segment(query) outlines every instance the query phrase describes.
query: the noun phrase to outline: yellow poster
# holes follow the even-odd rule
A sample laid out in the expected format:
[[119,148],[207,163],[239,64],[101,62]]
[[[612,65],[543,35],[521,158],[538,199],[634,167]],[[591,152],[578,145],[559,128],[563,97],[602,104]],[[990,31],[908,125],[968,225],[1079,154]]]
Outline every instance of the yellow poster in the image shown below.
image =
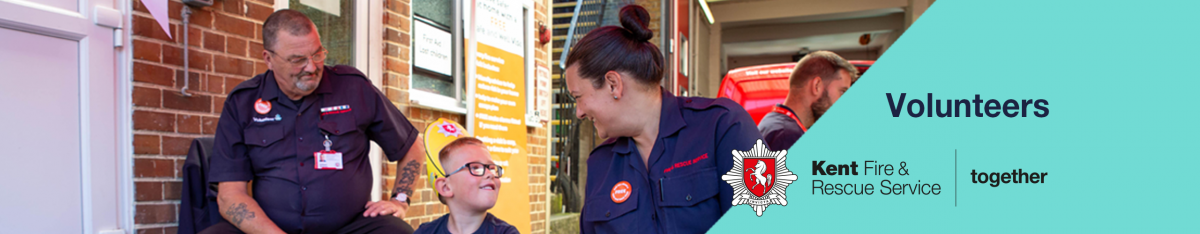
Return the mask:
[[477,41],[473,62],[474,72],[469,78],[472,92],[468,93],[470,101],[468,123],[474,135],[486,144],[495,162],[505,168],[505,175],[500,179],[501,185],[499,197],[495,206],[489,211],[499,218],[517,227],[521,233],[532,233],[527,151],[526,100],[525,67],[522,7],[519,2],[499,0],[476,0],[474,12],[475,31],[468,36]]

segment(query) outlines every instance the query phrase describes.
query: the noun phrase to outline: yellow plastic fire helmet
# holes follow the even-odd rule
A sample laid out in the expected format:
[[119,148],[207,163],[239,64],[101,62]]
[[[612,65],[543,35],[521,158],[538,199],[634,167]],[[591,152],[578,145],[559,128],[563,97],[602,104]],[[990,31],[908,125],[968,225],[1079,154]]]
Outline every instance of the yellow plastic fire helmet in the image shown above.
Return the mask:
[[[437,178],[441,178],[446,176],[446,170],[440,163],[438,152],[439,152],[449,143],[459,138],[470,136],[461,125],[454,121],[443,118],[439,118],[428,126],[424,132],[424,141],[426,152],[427,178],[431,188],[436,187],[435,182]],[[438,196],[436,188],[434,189],[434,196]]]

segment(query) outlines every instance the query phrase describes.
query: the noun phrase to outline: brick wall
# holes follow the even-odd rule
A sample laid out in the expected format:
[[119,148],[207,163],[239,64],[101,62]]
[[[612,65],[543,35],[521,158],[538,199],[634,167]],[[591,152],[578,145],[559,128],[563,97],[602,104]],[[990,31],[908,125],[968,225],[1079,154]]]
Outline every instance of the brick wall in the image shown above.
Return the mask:
[[193,9],[189,34],[189,56],[190,77],[188,81],[190,97],[183,96],[180,91],[183,85],[183,32],[180,10],[183,5],[178,1],[169,2],[170,28],[173,38],[167,36],[140,2],[134,0],[132,49],[134,54],[133,75],[134,178],[136,212],[134,217],[138,233],[174,233],[177,225],[181,184],[181,169],[192,138],[212,136],[227,93],[240,82],[266,70],[266,66],[261,59],[260,23],[273,11],[271,0],[255,1],[231,0],[215,1],[215,6]]
[[[139,0],[134,0],[132,25],[134,62],[133,69],[134,139],[135,227],[138,233],[176,233],[181,186],[181,168],[192,138],[213,136],[227,92],[240,83],[268,69],[262,59],[261,24],[273,10],[273,0],[218,0],[211,7],[193,8],[189,33],[189,98],[179,93],[183,85],[183,32],[180,10],[183,5],[177,0],[169,1],[170,28],[173,38],[167,36]],[[387,8],[383,18],[384,52],[384,90],[389,99],[398,106],[416,127],[421,130],[438,118],[446,118],[465,123],[464,115],[419,108],[409,104],[408,91],[410,58],[410,0],[387,0],[382,3]],[[545,128],[528,128],[531,217],[534,233],[545,233],[548,217],[548,141]],[[446,207],[439,203],[422,176],[417,185],[407,220],[415,227],[447,213]],[[385,196],[389,198],[397,164],[387,162],[383,171]],[[549,45],[537,48],[537,66],[549,66]],[[548,23],[548,1],[538,0],[536,20]]]

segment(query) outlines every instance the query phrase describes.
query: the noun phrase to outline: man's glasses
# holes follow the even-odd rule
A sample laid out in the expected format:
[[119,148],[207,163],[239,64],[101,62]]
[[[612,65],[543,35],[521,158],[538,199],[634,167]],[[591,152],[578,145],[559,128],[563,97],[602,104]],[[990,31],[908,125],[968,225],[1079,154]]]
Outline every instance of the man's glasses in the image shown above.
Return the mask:
[[[324,62],[328,53],[326,49],[322,48],[311,55],[304,57],[300,57],[291,59],[283,60],[295,67],[301,67],[309,64],[314,61],[319,62]],[[277,56],[283,58],[279,54],[271,50],[265,50]]]
[[504,173],[504,167],[493,164],[487,164],[476,162],[471,162],[466,164],[452,172],[445,175],[445,178],[449,176],[465,169],[473,176],[484,176],[487,171],[492,171],[496,177],[502,177]]

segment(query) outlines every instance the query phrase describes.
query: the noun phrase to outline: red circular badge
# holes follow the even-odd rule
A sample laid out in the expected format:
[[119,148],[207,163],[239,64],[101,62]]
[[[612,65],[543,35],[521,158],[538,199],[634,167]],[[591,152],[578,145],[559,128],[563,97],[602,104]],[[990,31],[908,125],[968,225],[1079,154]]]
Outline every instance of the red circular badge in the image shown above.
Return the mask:
[[611,198],[613,202],[618,203],[622,203],[626,201],[630,196],[632,192],[631,189],[631,185],[626,181],[619,181],[613,188],[611,194]]
[[254,107],[257,113],[266,115],[270,111],[272,107],[270,102],[264,101],[260,98],[255,103]]

